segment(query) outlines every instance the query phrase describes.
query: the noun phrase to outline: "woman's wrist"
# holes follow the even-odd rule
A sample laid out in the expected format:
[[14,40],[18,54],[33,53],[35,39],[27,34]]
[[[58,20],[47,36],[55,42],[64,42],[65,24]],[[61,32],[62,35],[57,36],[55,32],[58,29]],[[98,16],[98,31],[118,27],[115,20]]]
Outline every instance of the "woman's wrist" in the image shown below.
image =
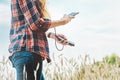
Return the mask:
[[47,36],[49,38],[55,38],[54,34],[55,36],[55,34],[51,32],[49,32]]
[[50,38],[50,37],[52,33],[50,33],[52,32],[48,33],[47,37]]
[[59,19],[61,20],[56,20],[51,22],[51,28],[57,27],[63,25],[67,24],[65,23],[67,22],[63,19]]

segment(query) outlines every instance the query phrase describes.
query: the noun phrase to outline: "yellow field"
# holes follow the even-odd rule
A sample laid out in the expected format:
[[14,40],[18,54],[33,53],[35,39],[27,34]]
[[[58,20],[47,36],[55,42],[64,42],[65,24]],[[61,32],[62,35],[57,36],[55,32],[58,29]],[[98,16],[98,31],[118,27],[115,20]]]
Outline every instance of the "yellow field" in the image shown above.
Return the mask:
[[[68,59],[62,55],[57,58],[57,60],[54,56],[52,62],[53,63],[47,64],[45,62],[44,67],[44,71],[43,69],[44,73],[43,71],[45,78],[45,80],[120,80],[120,58],[117,56],[113,54],[113,55],[109,57],[110,56],[108,56],[102,59],[104,60],[100,62],[96,62],[94,59],[91,63],[90,57],[87,55],[84,57],[79,56],[76,58],[72,58]],[[0,80],[15,80],[15,70],[12,66],[9,60],[5,58],[4,57],[1,63],[0,61]]]

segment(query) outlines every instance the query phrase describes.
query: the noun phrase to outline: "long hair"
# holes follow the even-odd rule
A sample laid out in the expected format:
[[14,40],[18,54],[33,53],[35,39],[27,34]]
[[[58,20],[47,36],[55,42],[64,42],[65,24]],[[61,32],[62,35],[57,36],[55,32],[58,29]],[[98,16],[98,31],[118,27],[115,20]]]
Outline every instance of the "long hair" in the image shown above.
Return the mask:
[[46,6],[46,0],[39,0],[39,1],[41,5],[41,9],[42,17],[45,18],[50,18],[50,16],[48,10]]

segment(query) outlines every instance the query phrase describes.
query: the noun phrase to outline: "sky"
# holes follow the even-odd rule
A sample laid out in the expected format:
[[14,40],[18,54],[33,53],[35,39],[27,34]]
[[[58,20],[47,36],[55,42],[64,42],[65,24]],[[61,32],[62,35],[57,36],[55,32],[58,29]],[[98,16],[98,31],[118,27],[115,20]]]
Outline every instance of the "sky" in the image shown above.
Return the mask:
[[[57,50],[54,44],[54,40],[48,38],[50,50],[50,54],[54,54],[53,53],[57,56],[61,54],[63,54],[68,57],[72,57],[82,55],[90,55],[91,58],[98,60],[100,60],[107,55],[110,55],[114,53],[120,55],[120,11],[120,0],[48,0],[47,5],[52,20],[57,20],[61,19],[64,14],[68,14],[72,12],[79,12],[79,14],[69,23],[63,26],[58,27],[56,28],[57,32],[58,33],[63,34],[67,37],[69,41],[71,41],[75,43],[75,45],[74,47],[66,46],[64,47],[63,51],[57,51]],[[9,43],[9,39],[10,19],[11,16],[10,11],[10,0],[0,0],[0,37],[1,35],[0,42],[0,55],[9,55],[8,49]],[[54,32],[54,29],[51,29],[47,31],[50,32]],[[58,47],[60,48],[63,46],[58,44]]]

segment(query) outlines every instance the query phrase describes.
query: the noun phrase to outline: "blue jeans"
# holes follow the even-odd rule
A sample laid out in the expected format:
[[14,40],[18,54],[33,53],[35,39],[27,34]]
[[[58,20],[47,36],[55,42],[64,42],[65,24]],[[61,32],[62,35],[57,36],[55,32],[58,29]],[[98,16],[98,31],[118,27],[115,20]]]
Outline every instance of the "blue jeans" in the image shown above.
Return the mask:
[[[34,54],[30,52],[26,51],[22,51],[20,52],[15,52],[12,56],[11,58],[10,56],[10,59],[13,65],[13,67],[15,67],[17,75],[17,80],[35,80],[35,77],[36,79],[37,80],[44,80],[44,78],[42,72],[42,58],[41,58]],[[37,68],[38,65],[39,63],[39,67]],[[34,72],[35,70],[36,72],[36,74]],[[36,71],[36,67],[37,69],[37,71]],[[34,76],[36,75],[36,77]]]

